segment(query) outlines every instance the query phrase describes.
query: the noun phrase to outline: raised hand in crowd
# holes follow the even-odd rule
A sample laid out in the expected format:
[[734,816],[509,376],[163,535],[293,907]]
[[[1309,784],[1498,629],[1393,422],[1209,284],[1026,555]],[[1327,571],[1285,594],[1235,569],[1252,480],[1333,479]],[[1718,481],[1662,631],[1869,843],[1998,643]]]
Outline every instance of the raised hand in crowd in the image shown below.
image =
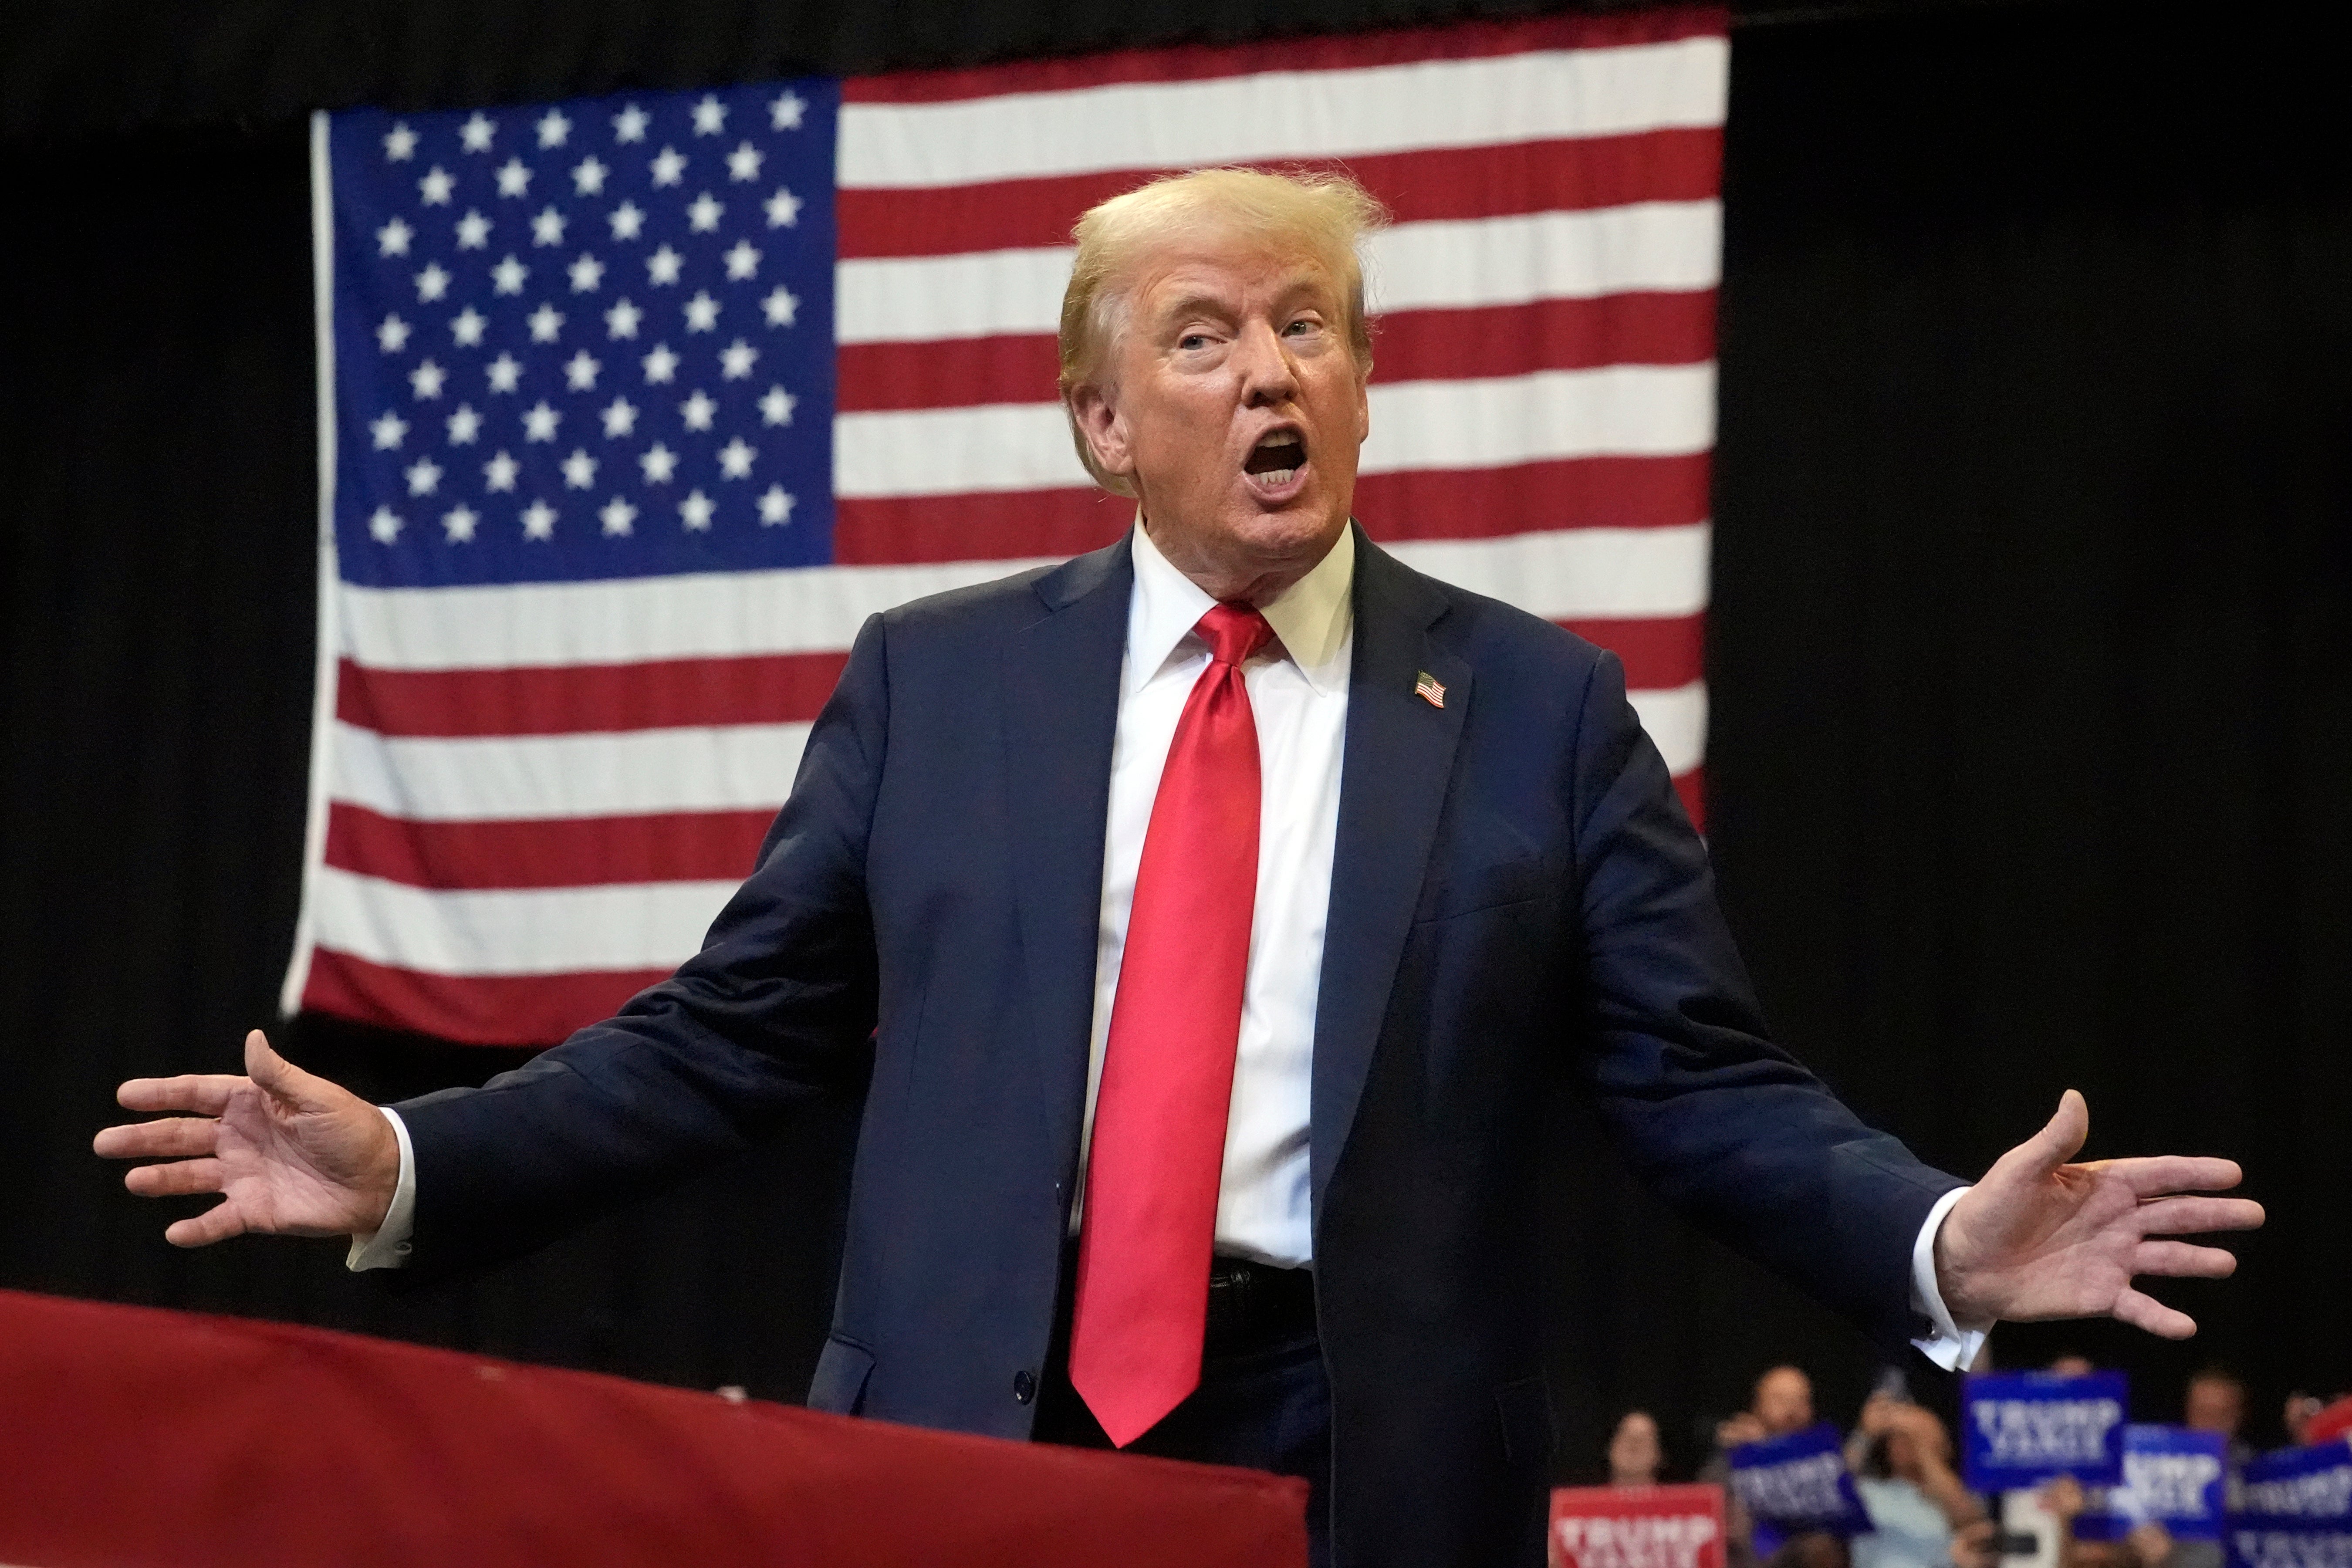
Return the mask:
[[1963,1326],[2105,1315],[2168,1339],[2185,1339],[2195,1332],[2194,1320],[2133,1288],[2136,1275],[2219,1278],[2233,1273],[2236,1258],[2226,1250],[2165,1237],[2258,1227],[2264,1218],[2261,1205],[2249,1200],[2196,1195],[2234,1188],[2242,1178],[2239,1165],[2224,1158],[2165,1156],[2072,1163],[2088,1136],[2089,1120],[2083,1096],[2069,1089],[2048,1125],[2000,1158],[1984,1178],[1959,1199],[1943,1223],[1935,1244],[1938,1288],[1955,1321]]
[[164,1237],[173,1245],[195,1247],[251,1232],[301,1236],[362,1235],[379,1228],[392,1203],[401,1167],[398,1142],[388,1120],[365,1100],[287,1062],[257,1029],[245,1039],[246,1075],[196,1075],[127,1080],[118,1091],[118,1103],[132,1111],[194,1113],[109,1127],[97,1133],[93,1147],[101,1156],[153,1162],[127,1171],[124,1184],[134,1194],[150,1197],[219,1192],[222,1203],[168,1226]]

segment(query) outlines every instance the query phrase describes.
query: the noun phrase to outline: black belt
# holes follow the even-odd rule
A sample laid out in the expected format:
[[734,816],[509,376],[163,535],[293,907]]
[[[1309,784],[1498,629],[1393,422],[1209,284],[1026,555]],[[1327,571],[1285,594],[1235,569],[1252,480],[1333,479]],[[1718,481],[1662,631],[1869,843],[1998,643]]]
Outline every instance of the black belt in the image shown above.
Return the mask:
[[1314,1282],[1311,1269],[1285,1268],[1234,1258],[1218,1257],[1212,1259],[1203,1351],[1209,1356],[1244,1353],[1313,1333],[1316,1327]]

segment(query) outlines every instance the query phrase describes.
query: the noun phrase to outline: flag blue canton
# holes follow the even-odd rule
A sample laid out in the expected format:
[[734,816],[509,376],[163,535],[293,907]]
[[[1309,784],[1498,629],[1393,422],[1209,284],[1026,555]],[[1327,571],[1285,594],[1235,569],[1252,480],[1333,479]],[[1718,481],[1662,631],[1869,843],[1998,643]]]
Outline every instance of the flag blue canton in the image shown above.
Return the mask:
[[831,559],[835,224],[833,196],[838,83],[810,79],[711,92],[630,94],[502,110],[336,114],[330,132],[335,218],[332,317],[337,416],[336,531],[341,576],[364,586],[426,586],[621,577],[820,564]]

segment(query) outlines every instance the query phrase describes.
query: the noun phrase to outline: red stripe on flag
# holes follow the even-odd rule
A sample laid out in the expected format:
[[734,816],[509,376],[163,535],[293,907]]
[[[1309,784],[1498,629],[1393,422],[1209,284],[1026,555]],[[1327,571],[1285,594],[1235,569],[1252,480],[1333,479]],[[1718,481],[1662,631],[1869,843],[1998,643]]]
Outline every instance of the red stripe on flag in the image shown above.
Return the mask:
[[[1494,377],[1624,363],[1676,364],[1706,363],[1715,350],[1715,296],[1713,290],[1614,295],[1585,300],[1546,300],[1508,306],[1397,311],[1377,319],[1374,344],[1378,380],[1390,383]],[[843,413],[1045,402],[1057,396],[1058,360],[1055,340],[1043,333],[952,340],[842,345],[838,352],[838,408]]]
[[[1259,167],[1345,172],[1381,197],[1395,222],[1477,219],[1558,210],[1587,210],[1645,202],[1714,200],[1719,195],[1722,131],[1700,126],[1592,138],[1534,141],[1331,159],[1265,161]],[[1068,246],[1078,216],[1100,202],[1177,170],[1137,169],[934,187],[843,188],[836,193],[837,247],[840,258],[934,256]]]
[[1706,453],[1677,457],[1598,457],[1487,468],[1414,471],[1363,476],[1357,482],[1354,513],[1377,541],[1503,537],[1529,531],[1591,527],[1648,527],[1689,525],[1707,519],[1709,459]]
[[377,669],[345,660],[339,666],[338,719],[385,735],[412,737],[551,734],[718,725],[806,721],[814,718],[836,684],[848,655],[844,651],[658,661],[625,665],[415,671]]
[[367,1023],[425,1033],[461,1044],[506,1046],[555,1044],[583,1025],[612,1016],[631,995],[667,977],[666,971],[587,973],[519,976],[448,976],[384,966],[321,946],[313,950],[301,1006]]
[[1135,502],[1087,487],[1047,490],[836,500],[833,556],[842,565],[1013,559],[1080,554],[1109,543],[1133,521]]
[[1564,620],[1557,624],[1618,656],[1623,663],[1627,687],[1635,689],[1672,689],[1704,679],[1704,615],[1643,619]]
[[575,887],[677,880],[735,880],[749,875],[775,813],[768,810],[699,812],[585,818],[433,822],[392,817],[346,802],[331,805],[323,859],[336,868],[417,887],[442,889]]
[[1609,15],[1563,15],[1520,21],[1457,23],[1327,37],[1129,50],[1006,65],[911,71],[844,79],[844,103],[942,102],[1026,92],[1061,91],[1118,83],[1189,80],[1273,71],[1354,68],[1438,59],[1484,58],[1531,51],[1613,47],[1727,34],[1729,12],[1722,5],[1685,5]]

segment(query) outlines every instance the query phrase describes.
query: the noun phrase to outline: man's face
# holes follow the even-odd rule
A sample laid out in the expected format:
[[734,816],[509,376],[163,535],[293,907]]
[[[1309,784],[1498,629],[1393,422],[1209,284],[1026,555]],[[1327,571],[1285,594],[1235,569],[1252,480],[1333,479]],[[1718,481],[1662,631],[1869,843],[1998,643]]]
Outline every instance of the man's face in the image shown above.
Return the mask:
[[2194,1430],[2235,1436],[2243,1422],[2244,1395],[2242,1387],[2231,1379],[2202,1377],[2191,1381],[2187,1389],[2185,1425]]
[[1613,1483],[1623,1485],[1654,1482],[1663,1458],[1658,1431],[1654,1420],[1644,1412],[1633,1411],[1621,1418],[1607,1452]]
[[1802,1371],[1792,1367],[1778,1367],[1767,1373],[1759,1381],[1754,1390],[1753,1412],[1770,1434],[1778,1436],[1802,1430],[1813,1424],[1812,1394],[1809,1378]]
[[1340,281],[1314,258],[1213,232],[1175,242],[1146,258],[1125,290],[1125,326],[1106,357],[1102,385],[1079,388],[1073,405],[1098,463],[1133,484],[1154,542],[1173,563],[1220,599],[1265,602],[1312,567],[1330,548],[1349,515],[1359,448],[1370,427],[1365,384],[1350,351]]

